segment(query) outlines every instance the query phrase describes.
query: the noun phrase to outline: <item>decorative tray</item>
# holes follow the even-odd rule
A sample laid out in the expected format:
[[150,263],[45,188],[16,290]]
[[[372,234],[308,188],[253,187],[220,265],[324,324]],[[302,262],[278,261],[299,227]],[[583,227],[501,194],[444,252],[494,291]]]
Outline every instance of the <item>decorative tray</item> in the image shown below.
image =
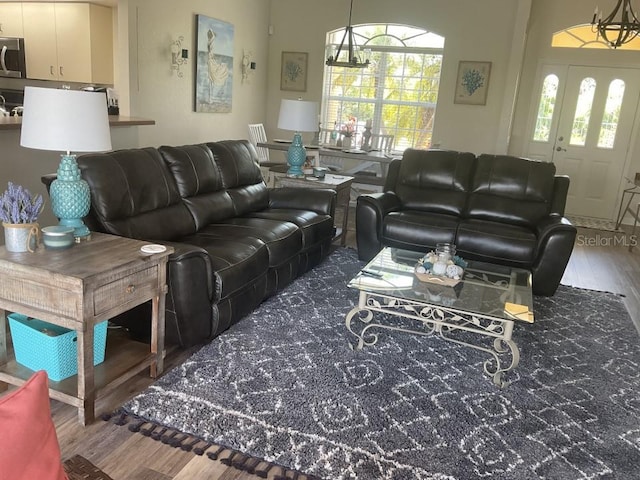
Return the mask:
[[467,262],[460,257],[455,255],[455,245],[447,243],[438,243],[435,251],[428,252],[424,257],[419,259],[414,269],[414,274],[420,281],[442,286],[454,287],[461,282],[464,274],[464,270],[467,266]]
[[461,279],[457,279],[451,278],[444,276],[436,275],[429,273],[422,273],[414,272],[416,276],[420,281],[434,284],[447,286],[454,287],[462,281]]

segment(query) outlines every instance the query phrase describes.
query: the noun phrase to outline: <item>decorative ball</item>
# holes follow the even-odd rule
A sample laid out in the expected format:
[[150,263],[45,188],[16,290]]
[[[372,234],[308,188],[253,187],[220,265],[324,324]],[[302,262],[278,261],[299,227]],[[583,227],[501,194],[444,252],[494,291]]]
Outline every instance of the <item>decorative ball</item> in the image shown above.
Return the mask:
[[452,278],[459,278],[461,277],[463,273],[463,269],[460,267],[456,265],[449,265],[446,270],[446,273],[447,277]]
[[420,265],[416,267],[415,272],[421,274],[425,274],[426,272],[426,268],[422,265]]
[[456,277],[458,274],[458,270],[456,265],[451,264],[447,266],[446,273],[447,277],[452,278]]

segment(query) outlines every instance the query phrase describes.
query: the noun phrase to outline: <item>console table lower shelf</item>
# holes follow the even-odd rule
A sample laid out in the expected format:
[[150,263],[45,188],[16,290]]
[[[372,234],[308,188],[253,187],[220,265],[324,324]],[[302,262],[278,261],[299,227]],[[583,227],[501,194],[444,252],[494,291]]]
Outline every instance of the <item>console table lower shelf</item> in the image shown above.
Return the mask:
[[[152,367],[157,359],[156,354],[151,352],[150,345],[130,340],[124,332],[119,331],[113,332],[108,333],[105,361],[93,367],[95,401],[112,392],[122,384],[134,376]],[[58,382],[50,382],[49,397],[77,408],[83,407],[83,402],[78,393],[78,376],[74,375]],[[0,371],[0,382],[20,385],[30,378],[34,372],[16,362],[11,355],[8,361]]]
[[[518,366],[520,355],[518,347],[512,338],[514,321],[493,316],[467,312],[451,308],[364,291],[360,291],[358,305],[346,315],[346,328],[359,339],[353,348],[359,350],[366,346],[375,345],[379,339],[375,329],[385,329],[426,336],[437,335],[444,340],[469,347],[489,354],[490,358],[484,362],[484,372],[489,375],[497,386],[504,387],[509,384],[504,375]],[[477,343],[470,343],[469,338],[463,339],[455,337],[464,335],[464,332],[472,333],[471,337],[479,339]],[[402,324],[402,319],[409,319],[405,324],[417,321],[417,327]],[[378,317],[373,321],[376,312],[388,315]]]

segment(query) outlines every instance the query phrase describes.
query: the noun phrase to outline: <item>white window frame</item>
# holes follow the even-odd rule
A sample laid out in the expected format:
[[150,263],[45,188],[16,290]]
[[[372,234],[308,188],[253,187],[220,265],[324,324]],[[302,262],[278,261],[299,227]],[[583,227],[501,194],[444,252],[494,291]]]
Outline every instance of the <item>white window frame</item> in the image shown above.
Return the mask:
[[[414,55],[421,55],[424,61],[429,56],[439,57],[440,68],[436,82],[438,88],[430,90],[431,96],[435,90],[436,102],[423,102],[398,99],[385,99],[384,68],[378,68],[374,61],[368,68],[362,70],[344,67],[325,66],[323,86],[321,125],[327,129],[339,129],[346,122],[351,113],[357,118],[358,145],[367,120],[371,120],[371,133],[391,134],[395,136],[394,150],[403,150],[408,147],[427,148],[431,145],[442,63],[444,56],[444,38],[422,29],[407,25],[382,24],[354,25],[353,30],[358,46],[371,50],[371,59],[380,58],[383,63],[387,54]],[[344,96],[335,92],[339,87],[331,84],[333,71],[337,76],[342,72],[346,75],[370,76],[373,71],[378,73],[378,84],[384,87],[376,89],[376,94],[374,98],[358,96]],[[395,125],[386,125],[382,129],[383,110],[385,106],[399,106],[416,107],[416,112],[425,107],[432,108],[433,114],[426,128],[416,124],[418,120],[417,114],[412,128],[399,126],[397,119]],[[335,51],[344,34],[344,28],[328,32],[326,46],[328,51]],[[378,31],[383,27],[386,33],[367,36],[366,33],[377,27]],[[407,35],[400,38],[397,31],[406,27]],[[417,77],[407,75],[407,81],[415,82]],[[373,105],[373,115],[367,115],[364,111],[370,110]],[[356,104],[355,113],[347,104]],[[328,106],[338,103],[338,107],[333,109]],[[424,139],[416,145],[416,139]],[[399,79],[405,78],[401,71]],[[431,77],[432,83],[435,77]]]

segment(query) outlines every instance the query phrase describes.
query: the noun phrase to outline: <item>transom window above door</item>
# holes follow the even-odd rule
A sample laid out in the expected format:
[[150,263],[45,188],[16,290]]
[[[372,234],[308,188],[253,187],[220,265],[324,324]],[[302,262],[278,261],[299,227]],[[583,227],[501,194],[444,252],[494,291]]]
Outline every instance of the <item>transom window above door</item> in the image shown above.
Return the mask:
[[[370,50],[370,65],[366,68],[353,68],[333,66],[325,66],[324,77],[321,120],[322,128],[341,130],[355,125],[357,146],[366,125],[371,125],[371,134],[394,135],[394,149],[403,150],[409,147],[424,148],[431,146],[440,80],[445,38],[426,30],[404,25],[383,24],[354,25],[353,32],[358,46]],[[341,28],[327,34],[327,51],[335,51],[343,38],[345,29]]]
[[[578,25],[561,30],[553,34],[551,43],[552,47],[565,48],[596,49],[611,49],[613,48],[593,31],[589,23],[584,25]],[[640,37],[637,37],[632,40],[616,48],[619,50],[640,50]]]

